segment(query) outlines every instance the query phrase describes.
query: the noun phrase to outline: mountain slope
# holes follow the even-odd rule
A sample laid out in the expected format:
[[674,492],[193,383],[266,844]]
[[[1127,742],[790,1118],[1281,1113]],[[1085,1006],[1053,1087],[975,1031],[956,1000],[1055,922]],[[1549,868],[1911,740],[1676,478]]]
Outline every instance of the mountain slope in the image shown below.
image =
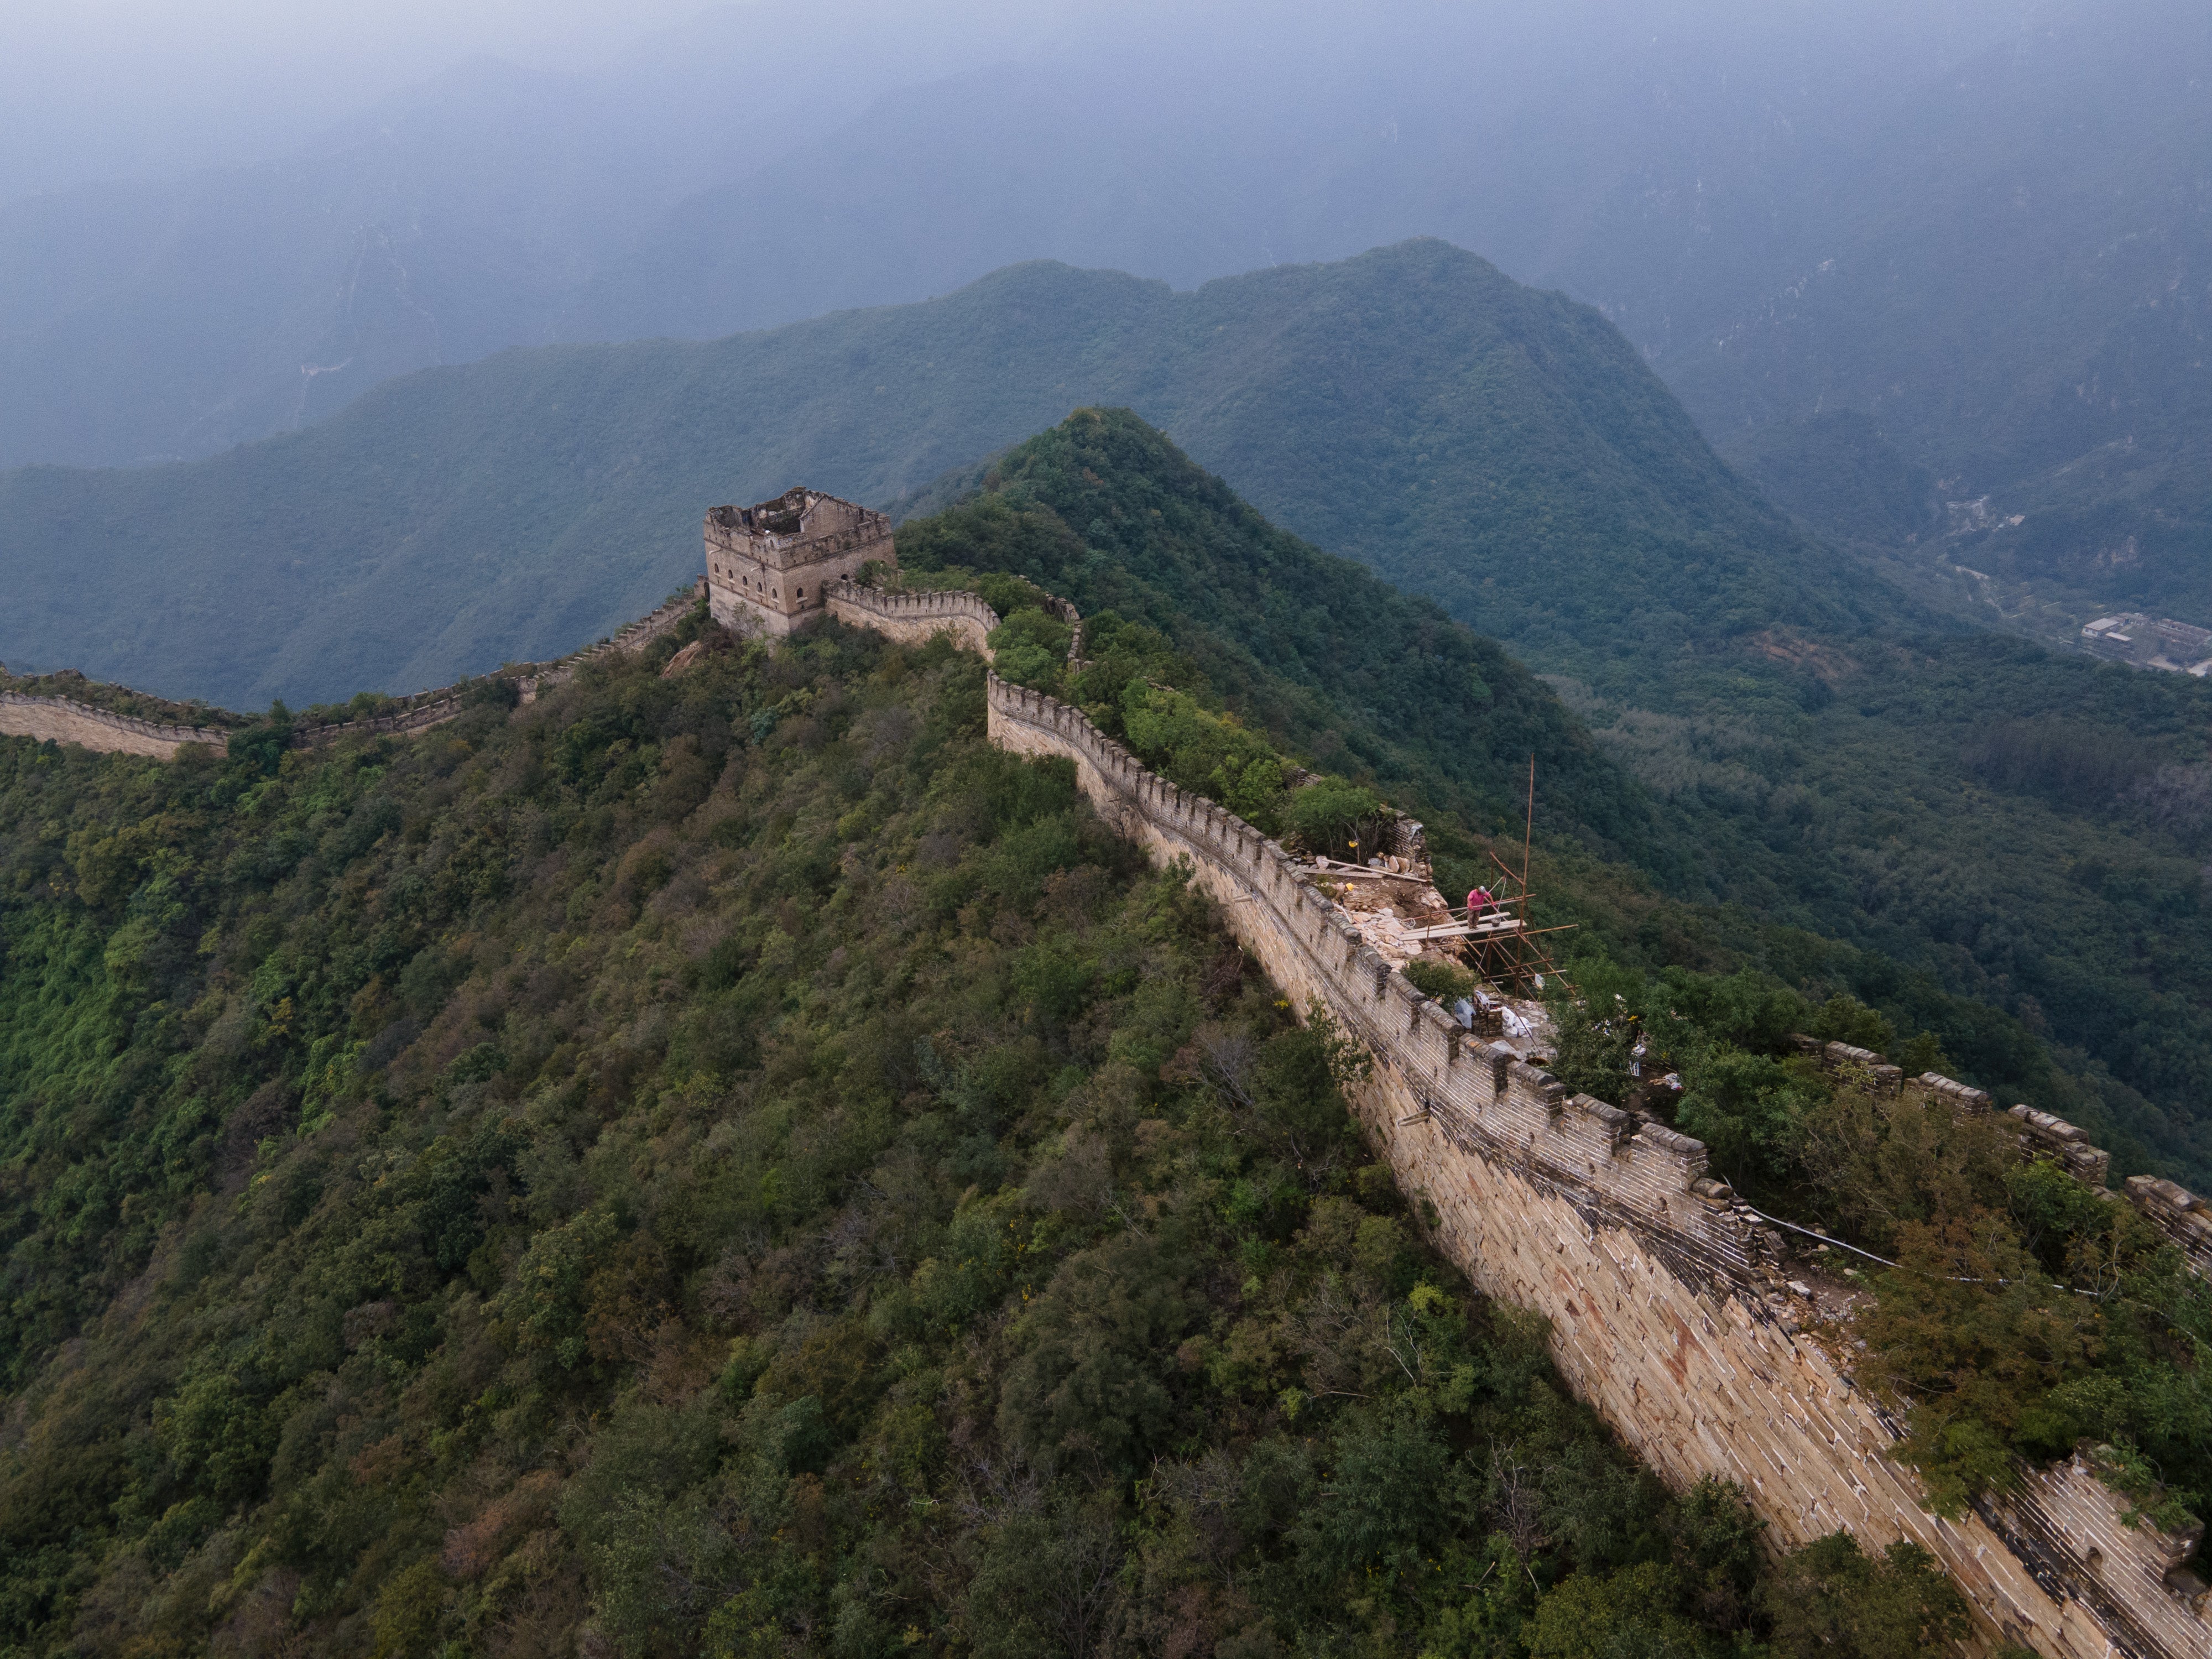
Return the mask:
[[[1190,283],[1264,264],[1335,258],[1412,234],[1439,234],[1601,308],[1644,353],[1725,453],[1756,467],[1785,431],[1802,439],[1774,481],[1824,474],[1808,510],[1856,487],[1863,447],[1800,423],[1840,409],[1865,416],[1957,507],[1942,538],[1885,541],[1879,553],[1939,602],[2046,635],[2071,635],[2086,607],[2203,611],[2212,465],[2203,451],[2208,23],[2187,0],[1764,9],[1716,0],[1658,17],[1612,1],[1534,15],[1395,0],[1380,10],[1271,16],[1262,52],[1238,14],[1153,15],[1135,45],[1125,21],[1036,9],[945,26],[914,8],[732,9],[568,82],[473,65],[269,167],[163,184],[98,187],[0,210],[0,461],[125,462],[204,453],[325,414],[391,374],[531,341],[706,335],[945,291],[1008,261],[1042,256]],[[764,39],[781,54],[837,64],[830,77],[754,76]],[[1846,541],[1865,513],[1808,521]],[[1084,394],[1162,412],[1110,385]]]
[[[1669,805],[1650,832],[1590,804],[1588,822],[1674,889],[1872,951],[2051,1034],[2098,1098],[2064,1110],[2121,1133],[2123,1158],[2194,1178],[2212,1163],[2212,1124],[2197,1108],[2201,1055],[2212,1052],[2212,954],[2192,899],[2204,831],[2195,794],[2207,689],[2027,656],[1964,638],[1908,639],[1910,609],[1781,520],[1717,460],[1634,355],[1586,310],[1514,286],[1474,257],[1426,242],[1334,265],[1258,273],[1184,295],[1125,277],[1022,266],[931,305],[845,315],[723,343],[526,351],[394,385],[318,428],[194,465],[137,473],[15,472],[0,484],[0,561],[18,600],[0,620],[0,650],[17,665],[57,665],[58,640],[91,672],[238,702],[340,695],[362,681],[408,690],[508,658],[550,656],[643,611],[696,570],[702,504],[762,497],[798,478],[866,500],[901,495],[1093,398],[1149,410],[1261,504],[1287,501],[1283,527],[1402,574],[1563,684],[1613,757]],[[1981,1030],[1965,1020],[1954,1054],[1983,1081],[2033,1092],[2020,1026]],[[1069,532],[1110,547],[1071,498]]]
[[1685,861],[1645,797],[1523,665],[1427,600],[1402,594],[1360,565],[1319,550],[1276,527],[1129,411],[1086,410],[930,492],[950,504],[901,528],[902,564],[925,571],[952,566],[1018,574],[1075,602],[1087,616],[1138,623],[1165,635],[1232,712],[1313,765],[1374,779],[1393,800],[1436,818],[1431,848],[1449,866],[1443,879],[1474,881],[1479,853],[1467,834],[1517,830],[1523,823],[1522,765],[1536,759],[1546,780],[1538,820],[1552,834],[1650,867]]
[[[1127,415],[1086,412],[929,491],[927,501],[962,503],[904,532],[919,562],[954,538],[963,562],[1017,571],[1079,599],[1134,613],[1176,638],[1228,695],[1272,708],[1278,736],[1341,770],[1368,769],[1401,800],[1436,818],[1449,880],[1489,867],[1448,825],[1514,828],[1498,798],[1519,788],[1522,753],[1540,754],[1540,822],[1642,867],[1638,880],[1568,862],[1542,883],[1607,951],[1645,967],[1753,962],[1817,997],[1842,988],[1931,1031],[1976,1083],[2087,1125],[2127,1169],[2157,1168],[2200,1183],[2212,1168],[2212,1118],[2200,1109],[2212,1045],[2212,921],[2198,866],[2212,833],[2203,732],[2212,722],[2212,691],[2197,682],[2060,657],[2000,635],[1900,636],[1768,629],[1739,636],[1684,628],[1665,657],[1617,664],[1615,693],[1552,674],[1604,752],[1650,792],[1626,792],[1510,679],[1496,680],[1497,705],[1468,700],[1455,654],[1491,677],[1494,658],[1367,576],[1275,533]],[[1279,686],[1285,676],[1338,712],[1318,720]],[[1013,534],[1007,508],[1045,515],[1047,530]],[[1539,647],[1540,666],[1571,660]]]
[[[1866,416],[1956,505],[1940,544],[1922,535],[1910,559],[1945,574],[1960,563],[1998,578],[2033,630],[2069,636],[2087,610],[2148,606],[2212,622],[2204,554],[2212,544],[2212,464],[2203,439],[2212,397],[2206,342],[2212,325],[2212,121],[2202,90],[2212,71],[2212,25],[2200,7],[2157,0],[2051,9],[2005,39],[1872,98],[1851,125],[1835,121],[1736,155],[1656,155],[1615,192],[1576,252],[1546,273],[1619,320],[1725,452],[1756,458],[1771,429],[1840,410]],[[1855,471],[1856,444],[1829,447],[1814,431],[1789,464],[1799,473],[1825,459],[1839,483]],[[1844,528],[1850,513],[1809,520],[1826,534]]]
[[[1668,1496],[1559,1394],[1534,1326],[1468,1297],[1363,1152],[1339,1090],[1351,1061],[1323,1024],[1298,1029],[1178,871],[1154,872],[1084,809],[1066,764],[1018,762],[984,743],[981,664],[941,641],[912,649],[831,623],[774,647],[725,635],[700,608],[636,659],[615,653],[523,708],[494,681],[446,728],[286,753],[278,732],[166,764],[0,738],[1,1390],[15,1431],[0,1463],[0,1639],[30,1652],[552,1653],[835,1652],[1140,1652],[1170,1640],[1263,1656],[1307,1646],[1577,1653],[1595,1624],[1642,1652],[1819,1659],[1832,1644],[1794,1609],[1824,1596],[1911,1632],[1963,1626],[1957,1595],[1909,1555],[1875,1565],[1836,1538],[1778,1562],[1725,1486]],[[1735,966],[1706,913],[1627,884],[1574,844],[1576,800],[1632,827],[1654,815],[1525,669],[1422,602],[1277,530],[1127,413],[1085,410],[997,458],[975,493],[904,527],[919,565],[1030,571],[1170,636],[1176,685],[1226,699],[1249,725],[1409,786],[1440,844],[1472,854],[1526,744],[1547,769],[1546,901],[1592,910],[1663,961]],[[1675,973],[1657,989],[1727,1028],[1799,1009],[1770,986]],[[1804,983],[1884,963],[1756,927]],[[1891,971],[1949,1030],[1980,1013]]]
[[[696,611],[676,633],[517,708],[488,684],[449,727],[287,754],[275,741],[166,765],[0,738],[0,1212],[10,1294],[0,1302],[0,1387],[15,1430],[0,1470],[0,1639],[21,1650],[666,1655],[742,1651],[1137,1652],[1169,1640],[1243,1652],[1575,1639],[1594,1615],[1652,1651],[1819,1650],[1788,1621],[1793,1598],[1846,1591],[1918,1626],[1963,1616],[1936,1574],[1871,1565],[1844,1544],[1770,1564],[1737,1495],[1712,1483],[1671,1498],[1562,1396],[1529,1322],[1480,1304],[1430,1251],[1344,1109],[1347,1057],[1322,1025],[1299,1029],[1180,873],[1154,872],[1084,809],[1065,764],[1020,763],[985,744],[980,661],[829,625],[775,649],[730,639]],[[1093,597],[1162,618],[1270,730],[1337,732],[1344,749],[1480,795],[1487,752],[1534,743],[1559,774],[1601,792],[1611,770],[1526,672],[1420,604],[1274,530],[1128,416],[1084,415],[1006,459],[993,493],[912,526],[917,550],[971,565],[1042,548]],[[1053,501],[1115,528],[1094,556]],[[1356,706],[1418,690],[1432,743],[1402,711]],[[1432,635],[1410,665],[1394,629]]]
[[17,599],[0,624],[0,656],[238,704],[345,695],[364,684],[411,690],[511,658],[550,656],[642,609],[696,568],[698,515],[715,501],[764,497],[798,479],[865,501],[894,498],[1087,404],[1128,404],[1290,530],[1433,588],[1480,630],[1543,647],[1596,676],[1609,661],[1666,657],[1682,629],[1714,638],[1775,623],[1846,627],[1882,606],[1731,475],[1620,337],[1587,309],[1517,287],[1474,255],[1421,241],[1336,264],[1261,271],[1183,294],[1113,274],[1020,265],[929,304],[848,314],[714,343],[535,349],[392,384],[322,426],[198,464],[124,473],[27,469],[0,476],[0,565]]
[[[1155,8],[1136,26],[1121,8],[787,3],[724,6],[585,71],[558,79],[478,64],[410,91],[262,167],[64,192],[0,212],[0,463],[120,464],[207,453],[333,409],[384,376],[533,340],[725,335],[856,305],[915,301],[1035,257],[1129,270],[1187,286],[1264,264],[1337,258],[1413,234],[1442,234],[1528,273],[1573,238],[1625,170],[1719,125],[1734,138],[1747,100],[1796,118],[1856,103],[1876,58],[1900,33],[1921,58],[1987,34],[2008,0],[1979,0],[1930,25],[1904,15],[1747,27],[1727,0],[1645,28],[1620,27],[1618,0],[1522,20],[1503,9],[1398,0],[1359,12]],[[833,71],[764,74],[770,59]]]

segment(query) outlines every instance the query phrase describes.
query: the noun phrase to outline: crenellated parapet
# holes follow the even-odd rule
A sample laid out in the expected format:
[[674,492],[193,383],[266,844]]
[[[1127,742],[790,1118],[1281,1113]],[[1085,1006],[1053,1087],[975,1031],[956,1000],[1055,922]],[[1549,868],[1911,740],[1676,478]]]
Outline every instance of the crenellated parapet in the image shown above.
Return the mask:
[[[187,744],[202,744],[217,753],[228,752],[228,728],[166,725],[145,720],[71,699],[0,691],[0,734],[75,744],[94,752],[122,752],[170,760]],[[611,654],[635,654],[678,626],[706,594],[707,584],[703,580],[605,640],[548,665],[515,665],[501,672],[517,684],[524,704],[533,701],[542,691],[571,678],[587,664]],[[389,713],[346,721],[295,721],[290,743],[296,748],[319,747],[354,736],[407,736],[427,731],[457,718],[467,708],[466,691],[472,680],[404,700]]]
[[988,635],[1000,625],[1000,616],[977,594],[969,591],[888,590],[847,580],[832,583],[826,592],[829,614],[853,626],[868,628],[904,643],[921,644],[940,634],[951,635],[957,643],[992,660]]
[[2112,1154],[2091,1143],[2084,1131],[2066,1121],[2022,1104],[2015,1104],[2008,1112],[2019,1126],[2024,1148],[2033,1155],[2039,1155],[2055,1162],[2084,1184],[2100,1189],[2107,1188]]
[[[979,594],[966,590],[914,590],[882,587],[845,580],[831,584],[826,592],[829,613],[852,626],[868,628],[905,643],[920,644],[940,634],[950,635],[963,647],[975,651],[988,664],[994,657],[988,638],[1004,620]],[[1071,602],[1048,594],[1043,598],[1044,607],[1074,630],[1068,652],[1070,662],[1078,661],[1081,641],[1081,613]]]
[[[1995,1110],[1994,1099],[1986,1092],[1930,1071],[1908,1079],[1882,1055],[1861,1048],[1797,1034],[1790,1040],[1801,1051],[1818,1059],[1832,1076],[1858,1078],[1876,1092],[1946,1100],[1962,1112],[1979,1114]],[[2179,1247],[2196,1271],[2212,1277],[2212,1206],[2168,1180],[2147,1176],[2130,1176],[2119,1194]],[[2107,1191],[2112,1154],[2094,1144],[2085,1131],[2068,1121],[2021,1103],[2010,1107],[2006,1114],[2017,1127],[2022,1156],[2053,1164],[2100,1194]]]
[[1779,1256],[1778,1241],[1710,1176],[1704,1143],[1563,1085],[1500,1042],[1480,1046],[1471,1033],[1375,951],[1303,863],[1230,810],[1163,779],[1067,703],[992,676],[988,683],[991,736],[1004,748],[1066,754],[1076,760],[1088,796],[1124,833],[1146,834],[1187,856],[1224,903],[1231,924],[1277,980],[1328,1007],[1336,1022],[1390,1065],[1419,1110],[1463,1150],[1515,1170],[1592,1216],[1634,1231],[1651,1249],[1701,1281],[1743,1279],[1766,1292],[1765,1267]]
[[1873,1051],[1838,1042],[1825,1042],[1801,1034],[1793,1034],[1789,1041],[1801,1052],[1817,1061],[1831,1077],[1856,1079],[1878,1097],[1894,1097],[1902,1092],[1905,1078],[1902,1069],[1888,1063],[1885,1056]]
[[2152,1224],[2179,1247],[2197,1272],[2212,1277],[2212,1204],[2169,1180],[2147,1176],[2129,1176],[2124,1186],[2127,1196]]
[[361,735],[411,735],[456,719],[466,705],[458,692],[434,696],[390,714],[336,723],[301,726],[295,731],[295,746],[318,747],[334,744],[347,737]]
[[1923,1098],[1943,1098],[1957,1110],[1968,1113],[1985,1113],[1994,1109],[1994,1099],[1988,1092],[1932,1072],[1926,1072],[1909,1079],[1905,1085],[1907,1093],[1916,1092]]
[[201,744],[219,754],[227,751],[228,732],[221,727],[156,723],[70,699],[0,691],[0,734],[72,743],[97,750],[170,758],[185,744]]
[[[529,704],[545,690],[569,680],[590,663],[617,655],[635,655],[681,623],[709,593],[706,578],[699,578],[690,588],[677,594],[651,613],[623,627],[614,635],[547,665],[527,665],[501,672],[514,676],[523,704]],[[459,713],[459,697],[453,700],[453,713]]]

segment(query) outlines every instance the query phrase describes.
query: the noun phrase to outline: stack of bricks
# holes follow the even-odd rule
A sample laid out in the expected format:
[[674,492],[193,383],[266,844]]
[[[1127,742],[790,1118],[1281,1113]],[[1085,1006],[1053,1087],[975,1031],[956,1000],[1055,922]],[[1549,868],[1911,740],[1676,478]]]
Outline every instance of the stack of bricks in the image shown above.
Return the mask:
[[2124,1185],[2128,1196],[2151,1223],[2179,1246],[2197,1272],[2212,1277],[2212,1209],[2206,1201],[2168,1180],[2145,1176],[2130,1176]]
[[2014,1104],[2008,1113],[2021,1126],[2024,1150],[2050,1157],[2084,1184],[2100,1189],[2106,1187],[2111,1161],[2111,1153],[2090,1143],[2084,1131],[2064,1120],[2022,1104]]

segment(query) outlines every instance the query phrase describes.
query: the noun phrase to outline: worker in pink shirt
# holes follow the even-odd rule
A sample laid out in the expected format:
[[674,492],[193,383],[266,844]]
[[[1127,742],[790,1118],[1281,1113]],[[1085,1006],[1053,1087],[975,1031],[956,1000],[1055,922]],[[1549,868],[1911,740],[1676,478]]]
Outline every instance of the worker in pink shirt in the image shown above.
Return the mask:
[[1471,925],[1493,904],[1492,895],[1485,888],[1478,886],[1468,892],[1467,903],[1468,921]]

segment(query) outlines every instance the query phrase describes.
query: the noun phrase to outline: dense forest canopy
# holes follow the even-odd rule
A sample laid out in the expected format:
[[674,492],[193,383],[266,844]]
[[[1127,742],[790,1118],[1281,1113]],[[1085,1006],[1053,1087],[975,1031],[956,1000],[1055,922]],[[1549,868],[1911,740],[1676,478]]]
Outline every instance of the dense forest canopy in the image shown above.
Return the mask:
[[[1835,1079],[1796,1054],[1796,1031],[1893,1054],[1909,1075],[1931,1071],[1985,1077],[2077,1116],[2105,1116],[2095,1079],[2069,1075],[2023,1032],[1954,999],[1911,995],[1892,965],[1835,950],[1811,952],[1771,926],[1720,952],[1688,947],[1650,915],[1632,931],[1584,868],[1559,872],[1566,899],[1596,925],[1565,945],[1574,986],[1553,985],[1561,1079],[1609,1102],[1633,1103],[1707,1143],[1717,1170],[1769,1210],[1832,1229],[1896,1267],[1864,1283],[1875,1295],[1861,1328],[1884,1355],[1866,1370],[1911,1429],[1904,1450],[1945,1513],[2015,1483],[2018,1469],[2097,1444],[2106,1476],[2170,1525],[2185,1527],[2212,1496],[2212,1297],[2172,1247],[2124,1206],[2100,1202],[2059,1170],[2021,1161],[2008,1121],[1959,1116],[1947,1103],[1883,1099],[1858,1079]],[[1074,703],[1154,769],[1299,846],[1344,845],[1377,799],[1352,779],[1285,787],[1299,765],[1278,743],[1355,763],[1431,817],[1440,879],[1452,889],[1478,878],[1488,787],[1517,771],[1498,738],[1536,739],[1498,720],[1518,702],[1470,696],[1455,659],[1479,643],[1359,573],[1275,531],[1126,411],[1083,411],[981,469],[982,494],[904,530],[908,557],[945,581],[979,586],[1010,613],[993,639],[1001,672]],[[2107,791],[2131,757],[2051,720],[1996,727],[1967,758],[2000,787],[2055,795]],[[1317,687],[1340,688],[1385,743],[1346,744],[1282,719]],[[1024,578],[1079,594],[1091,606],[1076,658],[1066,628],[1024,597]],[[1447,1002],[1476,989],[1470,975],[1418,963],[1417,984]],[[1876,987],[1906,1030],[1838,987]],[[1580,777],[1569,750],[1561,790],[1572,813]],[[2104,675],[2104,694],[2124,696],[2142,679]],[[1674,826],[1652,813],[1647,859]],[[1639,1078],[1676,1073],[1679,1090],[1650,1090]],[[985,574],[953,570],[949,556],[981,561]],[[1973,1287],[1985,1281],[2014,1287],[2001,1298]],[[1302,608],[1291,594],[1332,597]]]
[[[1645,1653],[1900,1658],[1964,1625],[1956,1594],[1909,1547],[1871,1559],[1839,1537],[1776,1565],[1737,1496],[1715,1485],[1669,1497],[1563,1395],[1529,1321],[1481,1304],[1430,1250],[1358,1139],[1339,1089],[1361,1061],[1321,1020],[1299,1027],[1178,874],[1153,872],[1081,807],[1066,768],[1006,759],[982,742],[981,665],[941,642],[917,652],[833,627],[777,648],[733,642],[699,616],[636,659],[612,658],[524,710],[488,684],[464,717],[423,737],[287,750],[280,733],[173,764],[0,742],[7,945],[0,999],[10,1291],[2,1350],[16,1426],[0,1461],[0,1639],[11,1652],[736,1653],[1370,1652],[1600,1659],[1626,1631]],[[663,666],[695,635],[708,651],[672,678]]]
[[[699,611],[638,659],[612,655],[525,709],[505,680],[477,682],[461,719],[422,736],[291,749],[283,712],[169,765],[7,741],[0,1055],[9,1284],[0,1352],[21,1428],[0,1461],[1,1617],[15,1650],[714,1651],[1365,1650],[1378,1644],[1499,1659],[1745,1655],[1905,1659],[1963,1616],[1927,1559],[1828,1540],[1774,1565],[1730,1491],[1664,1494],[1560,1395],[1528,1323],[1468,1295],[1363,1151],[1339,1092],[1364,1060],[1257,978],[1203,901],[1097,828],[1061,769],[1012,762],[982,744],[980,665],[942,643],[916,652],[831,625],[775,648],[726,636]],[[1278,530],[1131,414],[1086,410],[983,468],[975,492],[901,528],[910,583],[978,587],[1005,617],[992,642],[1003,672],[1073,701],[1165,773],[1309,845],[1364,829],[1387,804],[1423,817],[1445,884],[1472,880],[1520,830],[1511,783],[1533,750],[1547,775],[1537,869],[1552,915],[1578,919],[1574,996],[1557,1006],[1561,1073],[1705,1137],[1730,1181],[1904,1261],[1870,1280],[1866,1325],[1932,1502],[1951,1510],[2091,1434],[2109,1480],[2166,1522],[2205,1501],[2204,1301],[2163,1248],[1953,1126],[1899,1118],[1791,1060],[1791,1029],[1880,1044],[2092,1119],[2100,1085],[2008,1018],[1875,953],[1676,894],[1636,867],[1698,867],[1676,809],[1624,775],[1540,681],[1460,623]],[[2106,787],[2091,749],[1999,729],[1974,763],[2012,789]],[[2053,1292],[1929,1300],[1927,1285],[2027,1265]],[[1627,1068],[1637,1040],[1685,1085],[1652,1097]],[[1086,610],[1076,644],[1047,589]]]
[[[787,642],[741,639],[707,617],[520,704],[514,673],[463,682],[461,716],[427,735],[307,745],[308,726],[609,631],[697,572],[699,511],[805,483],[894,510],[906,582],[983,592],[999,673],[1069,701],[1155,769],[1300,849],[1364,848],[1397,810],[1421,819],[1446,892],[1531,857],[1559,1078],[1698,1138],[1740,1198],[1826,1236],[1797,1265],[1852,1306],[1811,1333],[1893,1417],[1929,1508],[1952,1519],[2075,1457],[2154,1525],[2185,1533],[2212,1504],[2212,1291],[2137,1210],[2025,1153],[2009,1120],[1809,1056],[1798,1032],[1872,1048],[2074,1120],[2130,1172],[2212,1182],[2212,686],[2067,656],[2084,617],[2125,606],[2210,623],[2204,79],[2212,24],[2179,0],[1949,9],[1909,29],[1681,15],[1654,33],[1549,15],[1528,40],[1419,0],[1395,21],[1317,15],[1224,77],[1212,18],[1044,63],[980,67],[903,17],[729,178],[725,108],[641,121],[616,106],[696,79],[759,21],[701,19],[607,77],[468,67],[278,166],[0,204],[0,453],[51,460],[204,455],[188,465],[0,471],[0,688],[228,728],[228,752],[156,763],[0,737],[0,1655],[1182,1656],[1564,1659],[1917,1659],[1966,1633],[1967,1608],[1924,1554],[1832,1536],[1784,1554],[1726,1483],[1668,1492],[1562,1391],[1540,1322],[1472,1294],[1346,1112],[1368,1059],[1258,974],[1200,891],[1104,831],[1062,765],[1012,760],[984,741],[980,664],[825,624]],[[716,340],[655,339],[927,291],[945,296]],[[1404,53],[1421,27],[1490,33],[1480,52]],[[1476,983],[1427,960],[1408,973],[1449,1005]]]

